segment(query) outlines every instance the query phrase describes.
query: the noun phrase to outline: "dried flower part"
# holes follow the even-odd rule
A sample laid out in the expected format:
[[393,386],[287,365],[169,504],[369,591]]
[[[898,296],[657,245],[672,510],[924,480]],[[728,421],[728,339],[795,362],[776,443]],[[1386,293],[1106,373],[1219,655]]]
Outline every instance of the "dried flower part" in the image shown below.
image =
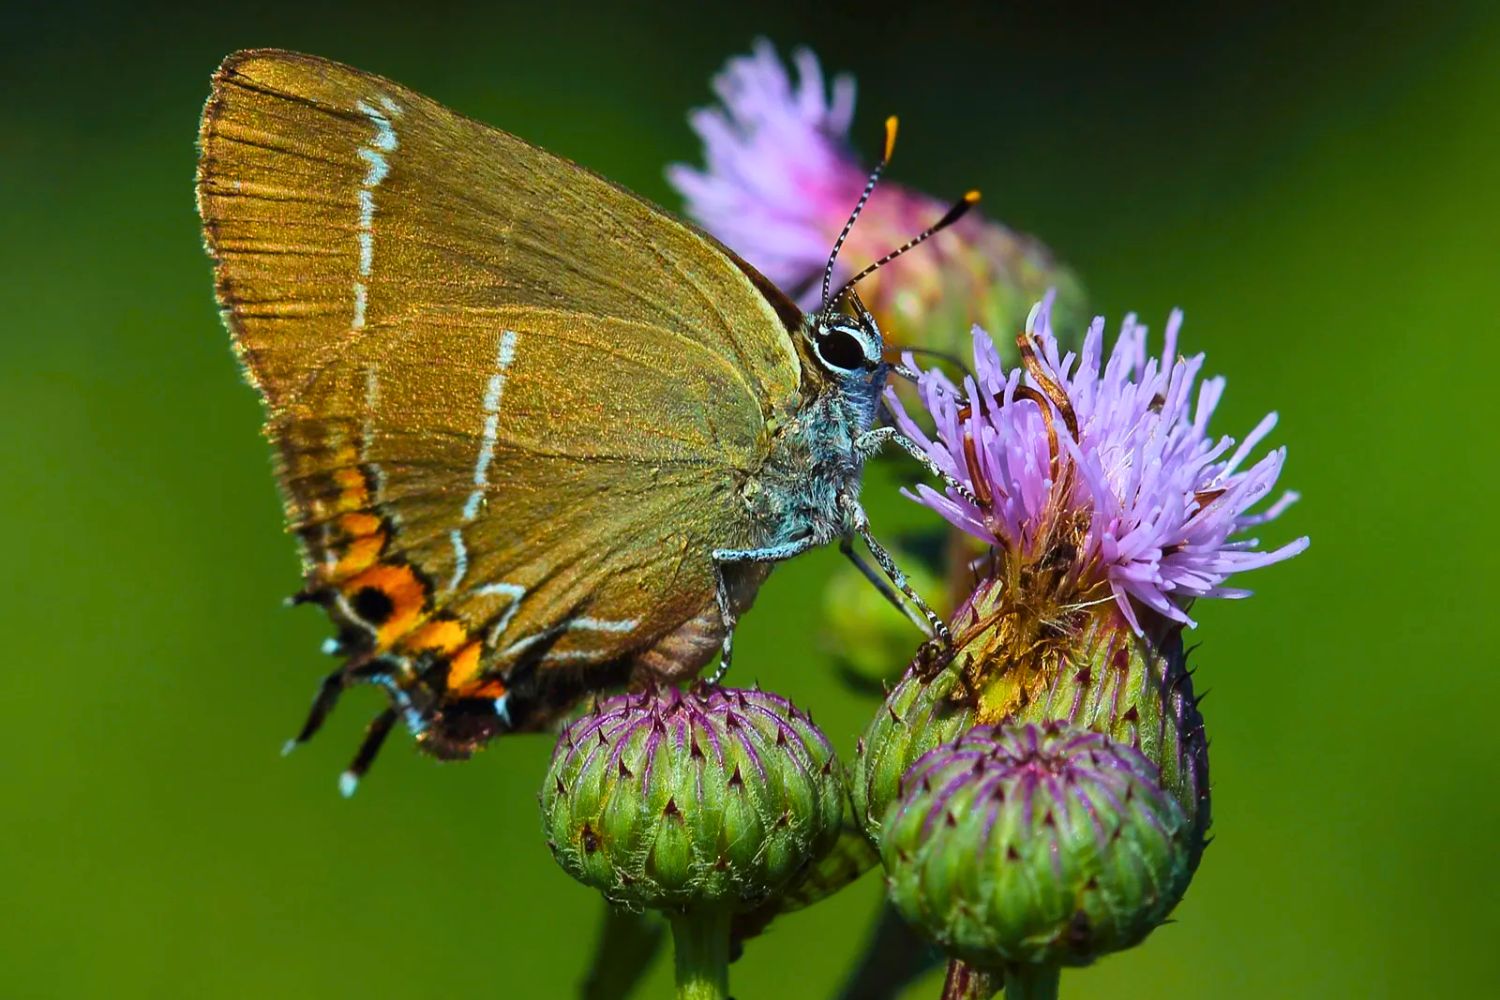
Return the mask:
[[[768,41],[761,40],[750,55],[732,58],[713,82],[721,106],[695,111],[690,122],[703,140],[705,164],[701,169],[678,163],[668,169],[668,179],[685,198],[687,214],[809,309],[820,303],[822,276],[829,252],[862,191],[868,172],[848,142],[856,95],[853,78],[839,74],[828,84],[815,56],[805,48],[794,53],[795,81]],[[1060,289],[1060,308],[1083,310],[1079,284],[1042,243],[973,212],[918,253],[905,256],[861,282],[858,290],[893,343],[966,353],[968,329],[976,322],[998,329],[1019,329],[1031,304],[1050,288]],[[942,216],[949,204],[885,180],[873,195],[840,254],[837,280],[894,249]]]
[[1260,513],[1249,512],[1272,492],[1286,455],[1280,448],[1251,463],[1250,455],[1275,424],[1275,414],[1268,415],[1237,447],[1233,438],[1209,436],[1206,426],[1226,386],[1222,377],[1198,382],[1204,355],[1181,359],[1176,352],[1181,313],[1171,315],[1160,356],[1147,356],[1145,328],[1128,316],[1112,352],[1104,357],[1102,319],[1094,320],[1080,353],[1062,353],[1051,326],[1051,299],[1043,300],[1020,340],[1022,364],[1008,369],[990,336],[976,328],[973,337],[974,374],[959,389],[938,369],[922,372],[918,393],[937,430],[932,438],[905,412],[894,392],[887,395],[901,431],[919,443],[932,460],[966,487],[967,494],[920,485],[913,496],[964,531],[996,548],[996,575],[1015,588],[1015,604],[1032,608],[1042,621],[1109,595],[1138,633],[1153,627],[1144,616],[1193,626],[1187,608],[1199,597],[1245,597],[1249,592],[1223,585],[1233,574],[1283,561],[1307,548],[1306,537],[1266,552],[1245,532],[1278,516],[1296,497],[1287,493]]
[[1087,964],[1099,956],[1137,944],[1169,915],[1190,882],[1193,828],[1172,797],[1157,784],[1157,768],[1137,751],[1094,733],[1051,722],[1045,726],[980,727],[922,757],[903,779],[903,792],[884,824],[880,845],[892,901],[905,918],[953,956],[978,968]]
[[613,697],[567,727],[559,739],[542,792],[543,821],[555,860],[574,878],[601,891],[611,902],[638,907],[746,911],[759,906],[791,885],[838,840],[847,792],[841,768],[826,737],[788,701],[766,692],[699,686],[685,692],[671,688]]
[[920,756],[959,736],[975,724],[975,712],[964,689],[962,672],[950,667],[934,673],[923,664],[920,656],[892,689],[859,740],[850,783],[856,818],[872,840],[877,840],[889,808],[899,795],[902,776]]

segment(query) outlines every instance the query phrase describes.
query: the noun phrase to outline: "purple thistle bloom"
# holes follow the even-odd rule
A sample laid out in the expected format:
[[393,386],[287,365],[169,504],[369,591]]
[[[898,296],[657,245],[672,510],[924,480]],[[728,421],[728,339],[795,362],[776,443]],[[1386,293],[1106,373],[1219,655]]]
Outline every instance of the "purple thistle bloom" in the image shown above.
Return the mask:
[[966,377],[961,391],[939,370],[922,371],[917,390],[937,429],[933,440],[908,415],[893,392],[886,394],[902,432],[915,440],[939,467],[965,485],[973,497],[920,485],[913,497],[964,531],[999,548],[1002,559],[1036,562],[1066,547],[1081,587],[1104,580],[1133,629],[1143,631],[1133,601],[1170,621],[1195,625],[1185,610],[1195,597],[1246,597],[1250,591],[1222,586],[1230,575],[1288,559],[1308,547],[1306,536],[1271,551],[1259,551],[1257,539],[1239,537],[1248,529],[1276,518],[1297,496],[1288,492],[1260,513],[1248,513],[1275,485],[1287,452],[1279,447],[1247,466],[1251,453],[1276,424],[1272,412],[1236,447],[1232,438],[1210,436],[1206,426],[1225,388],[1222,376],[1198,382],[1205,356],[1177,356],[1181,312],[1170,315],[1160,357],[1147,357],[1146,328],[1129,315],[1108,358],[1103,354],[1103,318],[1091,324],[1081,352],[1062,355],[1050,324],[1051,296],[1035,309],[1023,342],[1023,364],[1007,371],[991,338],[976,326],[973,332],[974,376]]
[[[846,74],[827,80],[812,52],[800,48],[792,56],[795,75],[784,65],[769,42],[760,40],[750,55],[732,58],[713,82],[720,106],[695,111],[689,121],[704,142],[704,168],[675,164],[667,170],[668,181],[684,196],[687,214],[809,310],[819,304],[821,276],[833,244],[863,190],[869,171],[848,140],[855,102],[855,81]],[[920,250],[862,280],[859,293],[882,326],[902,341],[950,350],[963,343],[974,321],[1000,329],[1018,325],[1031,304],[1050,287],[1062,288],[1064,305],[1082,299],[1075,278],[1039,243],[975,212]],[[941,217],[950,204],[886,180],[877,187],[843,249],[834,277],[839,281],[901,244]]]
[[863,186],[865,173],[848,146],[847,137],[854,110],[855,84],[848,74],[834,77],[830,94],[815,55],[805,48],[792,54],[798,77],[794,83],[769,42],[761,38],[750,55],[732,58],[713,83],[723,107],[697,110],[689,119],[705,145],[706,168],[701,171],[679,163],[668,168],[668,179],[685,197],[689,214],[752,263],[781,288],[795,288],[821,272],[836,234]]

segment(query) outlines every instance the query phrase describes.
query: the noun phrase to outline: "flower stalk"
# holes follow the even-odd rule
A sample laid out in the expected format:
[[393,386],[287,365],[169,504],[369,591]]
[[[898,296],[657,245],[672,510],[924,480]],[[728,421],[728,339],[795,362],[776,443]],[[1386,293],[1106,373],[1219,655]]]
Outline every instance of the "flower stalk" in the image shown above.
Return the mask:
[[728,909],[714,907],[669,915],[674,945],[674,962],[676,982],[677,1000],[727,1000],[731,915]]
[[1059,993],[1060,967],[1054,965],[1014,965],[1007,970],[1004,979],[1005,995],[1008,1000],[1057,1000]]
[[652,913],[617,907],[605,901],[602,906],[603,913],[593,959],[580,990],[581,1000],[615,1000],[630,994],[656,956],[666,929],[662,921]]

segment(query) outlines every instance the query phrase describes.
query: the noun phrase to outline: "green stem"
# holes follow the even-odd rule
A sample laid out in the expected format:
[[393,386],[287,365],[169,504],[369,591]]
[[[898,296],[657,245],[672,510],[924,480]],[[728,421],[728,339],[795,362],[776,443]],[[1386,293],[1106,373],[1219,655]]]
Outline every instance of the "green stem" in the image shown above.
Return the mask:
[[1005,1000],[1057,1000],[1059,992],[1060,967],[1053,965],[1033,965],[1028,964],[1011,966],[1007,971],[1005,982]]
[[727,911],[704,910],[699,912],[670,915],[674,944],[677,993],[678,1000],[727,1000],[730,929],[730,915]]

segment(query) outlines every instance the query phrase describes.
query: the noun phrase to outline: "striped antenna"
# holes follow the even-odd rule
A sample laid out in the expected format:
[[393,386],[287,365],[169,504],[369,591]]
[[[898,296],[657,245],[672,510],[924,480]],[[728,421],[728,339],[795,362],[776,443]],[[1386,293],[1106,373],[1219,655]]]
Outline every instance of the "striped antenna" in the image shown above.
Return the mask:
[[892,156],[897,135],[898,121],[897,116],[889,116],[885,123],[885,138],[882,157],[873,170],[856,205],[835,242],[826,266],[822,286],[822,310],[826,312],[832,300],[829,295],[832,277],[838,255],[859,216],[867,202]]
[[858,282],[872,273],[958,221],[975,205],[980,201],[980,192],[972,189],[951,206],[947,212],[936,222],[904,244],[869,265],[844,284],[833,298],[839,299]]

